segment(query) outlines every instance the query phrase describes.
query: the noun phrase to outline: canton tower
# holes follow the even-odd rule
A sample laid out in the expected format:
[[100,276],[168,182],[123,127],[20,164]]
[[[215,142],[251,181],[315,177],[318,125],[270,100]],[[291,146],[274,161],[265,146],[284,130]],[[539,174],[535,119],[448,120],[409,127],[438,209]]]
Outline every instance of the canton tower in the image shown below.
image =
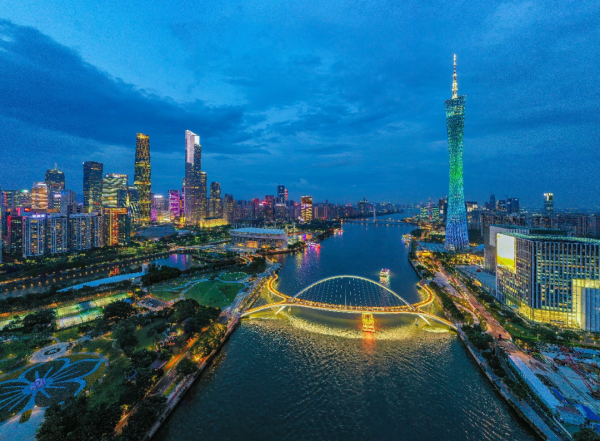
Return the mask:
[[463,174],[463,139],[466,95],[458,96],[458,92],[456,68],[456,55],[454,55],[454,72],[453,76],[452,99],[445,101],[445,106],[449,151],[449,161],[450,165],[449,176],[449,194],[445,246],[446,250],[454,252],[466,250],[469,246],[466,211],[464,197]]

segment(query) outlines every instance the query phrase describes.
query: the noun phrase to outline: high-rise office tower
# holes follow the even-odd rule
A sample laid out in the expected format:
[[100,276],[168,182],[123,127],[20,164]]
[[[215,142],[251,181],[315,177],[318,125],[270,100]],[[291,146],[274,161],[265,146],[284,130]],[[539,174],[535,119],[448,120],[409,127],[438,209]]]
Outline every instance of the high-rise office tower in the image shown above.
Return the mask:
[[210,186],[209,212],[209,217],[222,217],[221,196],[221,190],[220,183],[216,182],[212,182]]
[[199,172],[200,181],[199,179],[200,185],[199,184],[200,193],[200,218],[206,218],[208,212],[207,189],[207,176],[206,172]]
[[138,192],[137,187],[133,186],[129,186],[127,191],[128,203],[128,207],[130,211],[131,219],[132,222],[139,222],[140,211],[139,196]]
[[520,212],[519,199],[517,198],[507,198],[506,201],[506,209],[509,214],[517,214]]
[[44,210],[48,209],[48,188],[45,182],[34,182],[32,193],[32,208],[35,210]]
[[454,58],[453,91],[452,99],[445,101],[445,108],[449,149],[450,172],[449,177],[449,192],[445,247],[449,251],[460,251],[468,249],[469,245],[463,183],[463,139],[465,112],[466,96],[458,96],[458,92],[456,68],[456,54]]
[[[189,225],[196,225],[203,216],[202,206],[201,179],[201,151],[200,136],[186,129],[185,134],[185,163],[184,194],[184,207],[185,223]],[[206,197],[206,187],[204,187],[204,197]]]
[[105,246],[128,246],[130,242],[130,217],[127,208],[118,208],[108,207],[103,210],[103,219],[102,223],[104,232],[103,237]]
[[284,185],[278,185],[277,190],[277,200],[276,202],[280,204],[285,204],[286,201],[287,203],[288,197],[288,192]]
[[54,195],[54,204],[53,208],[60,211],[64,215],[72,214],[76,212],[77,205],[76,200],[76,193],[71,190],[64,190],[57,194]]
[[313,217],[312,202],[312,196],[302,196],[301,199],[301,216],[304,221],[305,222],[309,222],[311,221]]
[[544,213],[548,215],[552,215],[554,210],[554,206],[553,193],[544,193]]
[[179,190],[169,190],[168,193],[168,199],[169,209],[175,219],[180,217],[180,194]]
[[141,133],[137,133],[135,159],[134,184],[138,190],[140,211],[139,218],[139,222],[145,224],[150,223],[151,208],[152,204],[150,193],[151,193],[151,170],[150,153],[149,136]]
[[234,219],[235,201],[233,197],[233,196],[229,194],[225,194],[223,200],[223,218],[227,220],[228,223],[232,224]]
[[47,186],[48,190],[48,194],[49,208],[54,208],[53,204],[54,200],[54,195],[60,193],[60,191],[65,190],[65,176],[63,172],[57,169],[57,165],[55,163],[55,168],[47,170],[45,176],[45,182]]
[[127,194],[129,186],[128,183],[128,176],[125,174],[109,173],[103,178],[102,191],[102,207],[127,207]]
[[104,164],[92,161],[87,161],[83,163],[83,184],[84,202],[83,207],[85,213],[99,212],[101,207],[103,174],[103,165]]

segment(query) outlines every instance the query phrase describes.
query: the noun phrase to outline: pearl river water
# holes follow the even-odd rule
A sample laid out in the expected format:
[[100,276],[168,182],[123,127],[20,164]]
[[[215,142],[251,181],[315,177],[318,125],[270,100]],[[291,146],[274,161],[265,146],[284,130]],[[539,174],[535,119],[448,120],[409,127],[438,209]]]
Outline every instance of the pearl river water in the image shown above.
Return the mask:
[[[154,439],[162,441],[213,440],[534,440],[533,432],[521,422],[496,393],[467,354],[457,336],[442,326],[415,325],[414,316],[375,316],[376,332],[372,334],[360,332],[361,319],[359,315],[293,309],[279,313],[266,312],[244,320],[209,368],[171,414]],[[418,302],[417,277],[407,260],[408,249],[401,241],[401,236],[415,228],[409,225],[365,225],[344,223],[344,233],[325,239],[320,249],[310,249],[303,253],[281,256],[278,289],[290,295],[323,278],[342,274],[357,275],[378,281],[381,268],[391,269],[390,288],[410,302]]]

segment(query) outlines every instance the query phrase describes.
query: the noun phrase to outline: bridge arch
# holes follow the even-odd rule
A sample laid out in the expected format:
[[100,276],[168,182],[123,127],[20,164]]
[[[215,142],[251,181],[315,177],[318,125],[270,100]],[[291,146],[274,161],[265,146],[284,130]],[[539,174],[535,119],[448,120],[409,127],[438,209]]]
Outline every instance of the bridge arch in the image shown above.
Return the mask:
[[384,285],[373,280],[364,277],[351,275],[338,275],[322,279],[306,287],[288,300],[291,304],[303,294],[307,292],[314,287],[327,282],[331,280],[340,279],[346,279],[359,280],[364,281],[377,286],[383,289],[391,294],[403,302],[406,306],[411,307],[411,304],[399,295]]

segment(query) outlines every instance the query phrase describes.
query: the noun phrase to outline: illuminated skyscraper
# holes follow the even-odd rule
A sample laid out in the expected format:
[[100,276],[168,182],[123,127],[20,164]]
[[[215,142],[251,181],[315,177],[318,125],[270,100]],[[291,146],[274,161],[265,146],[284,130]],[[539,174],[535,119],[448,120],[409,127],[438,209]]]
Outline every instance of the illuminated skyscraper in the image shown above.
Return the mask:
[[175,219],[180,217],[180,194],[179,190],[169,190],[168,193],[168,198],[169,210],[172,214]]
[[200,218],[204,218],[208,216],[208,211],[207,188],[207,176],[206,172],[199,172],[199,178],[200,186],[199,184],[200,196]]
[[209,212],[209,217],[222,217],[221,194],[221,190],[220,183],[216,182],[212,182],[210,186]]
[[456,68],[456,55],[454,56],[453,93],[452,99],[445,101],[445,107],[449,148],[449,160],[450,164],[448,208],[446,231],[445,248],[449,251],[460,251],[468,249],[469,245],[463,183],[463,139],[466,97],[465,95],[458,97],[458,92]]
[[104,164],[92,161],[87,161],[83,163],[83,182],[84,204],[84,213],[99,212],[101,207],[103,172],[103,165]]
[[[185,134],[185,167],[184,190],[184,212],[186,224],[191,225],[197,224],[203,216],[202,205],[201,180],[201,151],[200,136],[186,129]],[[204,188],[204,198],[206,198],[206,185]]]
[[548,215],[552,215],[553,213],[554,204],[553,199],[553,193],[544,193],[544,213]]
[[308,222],[312,221],[313,216],[312,203],[312,196],[302,196],[301,199],[301,216],[304,221],[304,222]]
[[45,182],[35,182],[32,191],[32,208],[35,210],[44,210],[48,209],[48,188]]
[[285,187],[284,185],[278,185],[277,190],[277,200],[276,202],[280,204],[286,204],[284,203],[288,201],[288,191]]
[[150,217],[152,201],[151,200],[151,170],[150,155],[149,136],[138,132],[137,137],[135,158],[134,185],[138,188],[140,210],[139,221],[144,224],[150,223]]
[[128,176],[124,174],[109,173],[103,178],[102,195],[102,207],[127,207],[128,191]]
[[234,200],[233,196],[229,194],[225,194],[223,200],[223,218],[227,220],[228,223],[233,223],[234,217],[235,200]]
[[63,190],[65,190],[65,176],[63,172],[57,169],[57,165],[55,163],[55,169],[50,169],[46,171],[45,180],[48,190],[48,194],[49,208],[54,208],[53,203],[54,199],[54,195],[59,194]]
[[102,224],[104,232],[103,237],[104,246],[128,246],[130,242],[130,217],[126,208],[109,207],[103,210],[103,219]]

